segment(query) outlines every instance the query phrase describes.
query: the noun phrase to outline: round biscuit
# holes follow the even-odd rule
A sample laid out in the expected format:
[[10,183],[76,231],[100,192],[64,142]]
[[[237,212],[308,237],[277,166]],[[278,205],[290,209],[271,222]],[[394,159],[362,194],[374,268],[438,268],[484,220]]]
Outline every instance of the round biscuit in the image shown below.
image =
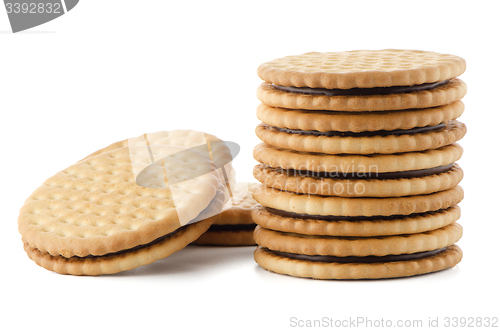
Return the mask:
[[409,261],[381,263],[324,263],[295,260],[280,256],[260,247],[255,251],[254,256],[255,261],[263,268],[276,273],[305,278],[322,279],[377,279],[407,277],[441,271],[455,266],[461,261],[463,254],[458,245],[452,245],[446,251],[431,257]]
[[266,124],[262,123],[257,126],[255,130],[256,135],[265,143],[277,147],[291,150],[314,153],[333,154],[391,154],[435,149],[458,141],[464,137],[466,133],[466,126],[458,121],[454,120],[447,123],[443,128],[415,134],[363,136],[356,137],[350,136],[325,136],[283,132],[277,128],[271,127]]
[[331,221],[315,219],[308,219],[285,217],[273,214],[261,206],[256,206],[252,212],[252,217],[255,223],[259,225],[263,228],[282,232],[312,235],[363,237],[395,235],[406,234],[419,233],[437,229],[448,225],[458,220],[460,216],[460,209],[458,205],[432,212],[393,219],[375,218],[371,220],[346,221]]
[[427,169],[452,164],[459,160],[463,153],[463,149],[459,144],[455,143],[432,150],[394,154],[355,155],[341,154],[337,155],[301,152],[275,147],[265,143],[261,143],[254,148],[253,155],[256,161],[271,167],[286,169],[305,170],[317,172],[342,173],[381,173]]
[[289,253],[308,255],[334,256],[339,257],[355,256],[359,257],[370,256],[379,256],[409,254],[420,252],[430,251],[447,247],[455,243],[461,238],[463,231],[462,227],[458,223],[454,222],[444,227],[422,233],[387,236],[369,237],[339,237],[308,235],[281,232],[267,229],[257,225],[254,234],[254,238],[257,244],[270,250]]
[[386,179],[347,179],[325,178],[302,176],[288,172],[280,168],[272,168],[261,164],[254,166],[253,175],[258,181],[267,186],[281,190],[303,194],[309,194],[330,196],[353,197],[388,197],[407,196],[427,194],[450,189],[460,183],[463,178],[463,170],[456,164],[448,171],[433,175],[410,178]]
[[91,255],[99,256],[128,249],[145,244],[174,231],[181,226],[181,216],[187,220],[193,220],[210,205],[219,189],[220,179],[210,159],[202,154],[185,148],[167,146],[168,152],[181,151],[170,155],[168,164],[171,180],[177,179],[178,183],[164,188],[148,188],[137,185],[132,166],[131,158],[143,159],[144,150],[130,149],[126,147],[88,158],[67,168],[45,181],[26,201],[19,214],[18,227],[24,241],[41,252],[67,257],[76,256],[83,257]]
[[272,126],[297,130],[316,131],[324,132],[335,131],[345,132],[388,131],[402,129],[411,129],[417,127],[433,126],[456,119],[462,115],[464,111],[464,105],[462,101],[455,101],[455,102],[441,106],[429,108],[379,112],[352,112],[320,111],[296,109],[290,109],[271,107],[261,103],[257,108],[257,117],[263,122]]
[[425,195],[381,198],[362,197],[358,198],[350,198],[331,196],[324,196],[304,194],[298,194],[279,190],[262,185],[254,191],[254,199],[263,206],[279,210],[300,214],[311,215],[354,216],[378,216],[407,215],[444,209],[457,204],[463,199],[464,193],[462,188],[458,185],[448,190]]
[[443,81],[459,76],[465,71],[466,65],[464,59],[455,55],[416,50],[383,49],[385,50],[359,50],[343,52],[312,52],[299,55],[286,56],[261,64],[256,72],[262,80],[276,85],[302,87],[334,89],[366,88],[396,86],[406,86]]
[[452,103],[460,100],[467,94],[467,86],[461,79],[453,79],[444,85],[430,90],[408,93],[381,95],[347,96],[329,96],[287,92],[276,89],[271,84],[263,83],[257,88],[257,96],[260,101],[268,106],[291,109],[320,110],[329,111],[352,112],[383,112],[388,111],[435,107]]

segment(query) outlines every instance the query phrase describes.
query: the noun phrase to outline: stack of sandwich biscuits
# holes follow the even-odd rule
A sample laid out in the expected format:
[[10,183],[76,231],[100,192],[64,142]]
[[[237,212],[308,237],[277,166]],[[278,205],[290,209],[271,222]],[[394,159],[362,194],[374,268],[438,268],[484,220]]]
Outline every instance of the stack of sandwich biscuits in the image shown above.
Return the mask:
[[277,273],[317,279],[370,279],[403,277],[434,272],[453,267],[462,259],[462,251],[455,243],[462,237],[462,227],[456,223],[460,216],[458,204],[463,199],[463,191],[459,185],[464,173],[457,163],[463,151],[457,143],[466,133],[466,126],[457,120],[465,110],[461,100],[466,93],[466,85],[457,77],[465,71],[465,61],[458,56],[413,50],[365,50],[333,53],[309,53],[281,58],[262,64],[257,71],[263,82],[258,89],[259,104],[256,115],[263,122],[256,127],[256,134],[263,142],[254,148],[254,158],[260,163],[254,169],[254,177],[263,184],[255,190],[254,197],[258,204],[252,212],[252,218],[258,225],[254,233],[255,240],[259,246],[254,254],[256,262],[263,268]]

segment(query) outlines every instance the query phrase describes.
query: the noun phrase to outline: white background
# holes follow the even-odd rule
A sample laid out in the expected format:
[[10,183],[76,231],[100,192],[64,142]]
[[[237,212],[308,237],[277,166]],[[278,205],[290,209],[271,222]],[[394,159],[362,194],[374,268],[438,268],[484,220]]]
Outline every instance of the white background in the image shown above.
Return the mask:
[[[242,1],[222,2],[83,0],[67,15],[23,33],[11,34],[6,12],[0,7],[0,54],[1,166],[3,181],[0,192],[3,214],[0,235],[2,258],[0,277],[3,306],[0,321],[4,330],[48,327],[55,330],[203,329],[280,330],[290,328],[290,318],[307,319],[364,317],[374,320],[422,319],[425,327],[430,316],[443,324],[445,317],[499,317],[498,294],[499,178],[497,174],[500,112],[498,100],[499,91],[498,12],[494,2],[424,1],[390,2]],[[460,77],[468,84],[465,113],[461,118],[469,130],[461,143],[466,152],[459,162],[466,174],[462,183],[467,197],[461,204],[464,235],[459,244],[464,252],[464,259],[456,268],[435,274],[403,279],[379,281],[316,281],[273,274],[258,267],[253,260],[253,248],[209,248],[189,247],[149,266],[113,276],[93,277],[62,276],[38,267],[25,256],[17,229],[17,214],[24,201],[44,180],[90,153],[113,142],[148,132],[176,129],[194,129],[208,132],[241,145],[241,153],[235,162],[238,181],[252,181],[252,148],[259,142],[255,136],[258,77],[255,72],[259,64],[278,57],[312,51],[334,51],[384,48],[422,49],[459,55],[467,60],[467,72]]]

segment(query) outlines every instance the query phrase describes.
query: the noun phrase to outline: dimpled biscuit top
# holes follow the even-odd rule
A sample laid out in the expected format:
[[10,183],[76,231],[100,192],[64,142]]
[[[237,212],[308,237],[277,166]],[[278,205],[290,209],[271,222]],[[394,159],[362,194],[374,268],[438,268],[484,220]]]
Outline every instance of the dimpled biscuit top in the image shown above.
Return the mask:
[[[31,246],[55,256],[60,255],[65,257],[78,256],[82,257],[91,255],[98,256],[131,248],[148,243],[179,228],[178,212],[190,213],[193,219],[208,206],[214,197],[221,180],[213,170],[213,165],[210,159],[195,151],[172,154],[169,171],[171,175],[184,179],[175,187],[181,198],[173,200],[171,188],[148,188],[137,185],[133,174],[131,160],[134,152],[125,147],[113,151],[88,158],[67,168],[45,181],[26,201],[20,212],[18,226],[24,242]],[[201,169],[204,176],[191,176],[193,172],[199,174]],[[136,149],[137,153],[144,153],[144,149]]]
[[265,81],[276,85],[287,86],[336,89],[364,88],[395,86],[409,86],[419,84],[437,82],[457,77],[465,71],[465,60],[460,57],[453,55],[414,50],[388,50],[362,50],[343,52],[334,52],[324,53],[314,52],[293,56],[288,56],[264,63],[258,67],[258,76]]
[[[173,130],[169,131],[162,131],[146,134],[114,143],[87,156],[86,158],[108,152],[120,148],[129,146],[132,143],[139,145],[146,142],[150,145],[167,146],[178,146],[188,148],[201,147],[206,147],[210,149],[211,157],[216,163],[220,165],[229,163],[232,159],[231,152],[227,146],[221,142],[223,141],[211,134],[193,130]],[[204,152],[201,148],[199,151]]]

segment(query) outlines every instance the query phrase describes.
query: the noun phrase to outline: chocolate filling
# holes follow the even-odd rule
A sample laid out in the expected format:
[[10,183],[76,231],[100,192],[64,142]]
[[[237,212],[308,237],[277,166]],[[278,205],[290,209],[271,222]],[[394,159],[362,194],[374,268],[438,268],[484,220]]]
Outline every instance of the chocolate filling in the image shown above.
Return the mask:
[[266,129],[293,134],[334,137],[332,136],[349,137],[367,137],[378,136],[401,135],[406,135],[423,133],[442,129],[446,127],[446,123],[442,123],[437,125],[433,126],[418,127],[410,129],[401,129],[389,131],[383,130],[376,131],[354,132],[344,132],[336,131],[322,132],[313,130],[309,131],[305,130],[299,130],[283,128],[276,127],[267,125],[263,125]]
[[398,86],[384,87],[364,88],[340,89],[308,88],[310,87],[291,87],[276,85],[273,84],[273,87],[279,90],[287,92],[296,93],[316,95],[332,96],[353,95],[380,95],[408,93],[423,91],[433,89],[444,85],[450,81],[448,80],[432,83],[426,83],[418,85],[408,86]]
[[250,231],[255,229],[256,225],[257,224],[225,224],[221,225],[217,224],[212,224],[214,225],[211,225],[208,231],[212,231],[216,232],[223,231]]
[[146,244],[139,245],[131,248],[103,255],[98,256],[92,255],[85,256],[80,258],[105,257],[109,257],[134,251],[147,247],[162,241],[169,238],[175,234],[179,232],[190,225],[186,225],[185,227],[181,227],[172,232],[158,238]]
[[416,260],[434,256],[447,250],[447,247],[443,248],[430,251],[413,253],[411,254],[391,255],[381,256],[367,256],[363,257],[351,256],[343,257],[315,255],[307,255],[284,252],[269,250],[271,252],[277,255],[292,259],[315,262],[336,263],[376,263],[395,262]]
[[455,163],[447,165],[424,169],[411,170],[405,171],[380,173],[378,172],[368,172],[364,173],[356,172],[345,172],[341,171],[323,172],[317,172],[306,170],[286,169],[276,169],[276,171],[283,172],[287,172],[289,177],[296,175],[298,176],[320,178],[345,179],[391,179],[410,178],[428,176],[443,173],[451,170]]
[[368,221],[384,219],[384,220],[397,219],[403,219],[405,218],[423,216],[429,214],[433,212],[416,213],[409,215],[401,215],[379,216],[347,216],[325,215],[313,215],[297,213],[280,210],[269,207],[264,207],[269,213],[283,217],[289,218],[304,219],[320,220],[329,221]]

